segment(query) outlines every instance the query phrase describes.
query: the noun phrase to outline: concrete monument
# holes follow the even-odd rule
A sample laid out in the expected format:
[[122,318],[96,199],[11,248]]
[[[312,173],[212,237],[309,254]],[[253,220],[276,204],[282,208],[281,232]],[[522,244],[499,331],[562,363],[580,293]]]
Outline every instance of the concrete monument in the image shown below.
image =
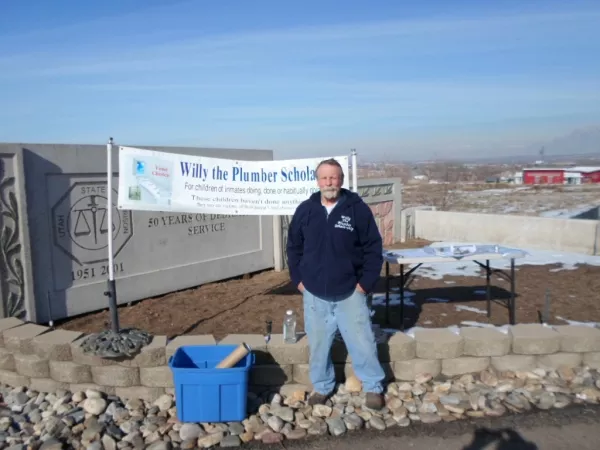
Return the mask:
[[28,312],[35,308],[33,300],[33,289],[30,251],[25,191],[25,179],[23,173],[23,153],[19,147],[0,146],[0,293],[1,297],[0,308],[0,317],[16,317],[22,319],[28,319]]
[[[243,274],[273,267],[273,221],[271,216],[230,216],[203,214],[160,213],[119,210],[116,205],[118,180],[118,145],[114,146],[113,161],[114,172],[113,224],[107,222],[106,145],[52,145],[2,144],[0,154],[21,156],[23,165],[16,164],[17,169],[24,170],[25,177],[19,176],[22,190],[17,204],[23,215],[17,225],[5,225],[11,217],[12,199],[1,203],[8,216],[3,218],[3,230],[10,228],[24,239],[23,249],[31,247],[31,266],[21,250],[22,277],[16,281],[5,273],[15,266],[3,262],[2,293],[11,286],[21,285],[22,293],[18,308],[5,302],[2,314],[22,317],[27,310],[28,319],[41,323],[106,308],[109,301],[104,294],[108,272],[107,244],[110,232],[114,240],[114,269],[119,303],[125,303]],[[273,151],[137,146],[143,148],[173,153],[247,160],[273,160]],[[33,283],[25,280],[30,266]],[[18,315],[15,308],[22,310]]]

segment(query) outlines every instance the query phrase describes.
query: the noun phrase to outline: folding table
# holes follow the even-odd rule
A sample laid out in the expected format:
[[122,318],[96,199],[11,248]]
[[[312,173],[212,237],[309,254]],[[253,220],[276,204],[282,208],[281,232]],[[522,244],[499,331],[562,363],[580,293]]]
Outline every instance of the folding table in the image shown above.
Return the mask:
[[[508,301],[509,319],[511,325],[515,324],[515,259],[524,257],[528,254],[523,250],[496,245],[458,244],[445,244],[434,244],[421,248],[384,251],[383,255],[385,264],[385,303],[386,307],[385,316],[386,324],[389,325],[389,312],[390,286],[392,281],[397,277],[390,274],[390,264],[398,264],[400,268],[399,281],[401,330],[404,330],[404,307],[405,279],[424,264],[453,263],[460,261],[471,261],[483,268],[486,273],[487,318],[491,317],[491,293],[490,278],[493,273],[505,276],[510,283],[510,297]],[[510,260],[510,273],[490,267],[490,261],[501,259]],[[406,272],[405,266],[415,265]]]

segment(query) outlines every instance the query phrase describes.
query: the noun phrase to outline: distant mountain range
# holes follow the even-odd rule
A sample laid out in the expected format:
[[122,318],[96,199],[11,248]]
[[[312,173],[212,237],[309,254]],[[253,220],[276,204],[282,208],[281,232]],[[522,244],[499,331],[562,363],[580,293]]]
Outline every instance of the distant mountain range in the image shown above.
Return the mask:
[[[575,130],[568,134],[552,139],[545,143],[530,147],[530,152],[519,154],[502,154],[498,151],[492,156],[468,156],[449,158],[440,158],[436,161],[485,163],[526,164],[533,164],[538,160],[542,159],[546,163],[575,163],[579,164],[584,163],[600,165],[600,126],[583,128]],[[543,146],[544,152],[543,158],[539,152]]]
[[553,139],[544,145],[545,155],[567,155],[588,154],[595,153],[600,157],[600,127],[589,127],[591,128],[579,129],[574,131],[564,136]]

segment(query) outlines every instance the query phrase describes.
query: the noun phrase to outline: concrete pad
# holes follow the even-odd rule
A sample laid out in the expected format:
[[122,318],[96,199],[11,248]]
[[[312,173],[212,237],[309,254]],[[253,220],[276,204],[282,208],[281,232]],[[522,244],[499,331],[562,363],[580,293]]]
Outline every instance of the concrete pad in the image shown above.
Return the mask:
[[462,355],[463,347],[463,338],[447,329],[420,329],[415,331],[416,351],[416,357],[424,359],[448,359],[458,357]]
[[211,335],[182,335],[184,336],[179,336],[167,343],[166,350],[166,357],[167,361],[174,354],[178,348],[182,346],[195,345],[217,345],[215,338]]
[[444,375],[449,377],[473,373],[478,373],[488,368],[490,364],[490,357],[470,357],[462,357],[442,360],[442,368],[441,373]]
[[5,348],[24,354],[34,354],[32,342],[34,338],[45,333],[50,330],[50,328],[30,323],[29,323],[9,329],[3,332],[4,343]]
[[300,337],[296,343],[290,344],[285,344],[283,334],[275,334],[271,336],[271,340],[267,345],[267,349],[272,359],[272,363],[281,365],[294,364],[304,364],[309,362],[309,349],[308,338],[305,336]]
[[429,374],[433,377],[438,376],[441,372],[441,360],[437,359],[422,359],[419,358],[406,361],[398,361],[393,364],[393,369],[396,380],[407,381],[414,381],[418,375]]
[[21,375],[36,378],[49,378],[50,374],[48,360],[41,358],[36,355],[27,355],[16,353],[15,352],[14,357],[16,372]]
[[589,326],[564,325],[566,326],[556,326],[555,329],[561,336],[561,343],[560,350],[563,352],[578,352],[582,353],[587,352],[596,352],[600,351],[600,329],[588,327]]
[[90,366],[78,364],[70,361],[49,361],[50,377],[56,381],[72,384],[75,383],[91,383],[92,381]]
[[511,337],[493,328],[466,327],[459,330],[464,341],[463,348],[463,355],[468,356],[480,357],[493,356],[502,356],[510,353],[511,343]]
[[107,386],[122,387],[140,386],[139,372],[139,368],[135,367],[127,367],[115,365],[110,366],[91,366],[92,381],[96,384]]
[[71,348],[71,343],[81,337],[82,333],[73,331],[58,329],[43,334],[33,339],[32,344],[34,354],[38,356],[49,360],[64,361],[69,361],[72,359]]
[[545,326],[541,324],[519,324],[510,327],[509,332],[513,339],[512,348],[513,353],[521,355],[533,355],[557,353],[560,349],[561,335],[550,327]]

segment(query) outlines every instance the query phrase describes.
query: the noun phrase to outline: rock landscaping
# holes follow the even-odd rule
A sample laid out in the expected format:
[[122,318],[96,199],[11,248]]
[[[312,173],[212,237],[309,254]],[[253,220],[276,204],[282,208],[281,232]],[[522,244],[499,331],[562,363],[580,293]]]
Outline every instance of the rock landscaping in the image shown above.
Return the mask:
[[[235,447],[250,442],[276,443],[325,435],[340,436],[363,429],[382,430],[419,423],[429,424],[567,407],[571,405],[600,403],[600,329],[586,326],[551,326],[528,324],[497,328],[417,329],[392,335],[387,341],[378,343],[378,355],[386,374],[386,407],[379,412],[365,408],[361,383],[353,376],[352,361],[342,342],[336,342],[331,350],[339,385],[327,404],[310,407],[306,401],[310,391],[308,342],[305,337],[294,344],[284,344],[282,335],[273,335],[268,343],[259,335],[229,335],[218,342],[210,335],[184,335],[171,340],[159,335],[135,357],[120,359],[108,359],[87,355],[81,349],[86,335],[71,331],[57,330],[12,319],[0,319],[0,391],[3,403],[0,408],[0,448],[20,449],[89,448],[98,450],[109,449],[149,448],[153,449]],[[172,375],[166,363],[179,346],[237,344],[243,341],[252,347],[257,362],[249,374],[248,417],[242,423],[180,423],[177,416]]]
[[288,385],[276,390],[268,389],[260,393],[248,392],[249,417],[241,423],[180,423],[176,417],[176,406],[171,394],[164,394],[152,402],[138,399],[125,400],[93,390],[71,392],[60,390],[53,393],[42,393],[22,387],[0,387],[3,403],[0,413],[0,441],[2,448],[29,448],[44,449],[81,448],[102,450],[147,449],[157,450],[223,447],[237,447],[252,441],[275,444],[287,440],[294,440],[324,435],[338,436],[364,429],[385,430],[392,427],[407,427],[419,422],[430,424],[474,418],[493,417],[536,410],[545,410],[579,404],[597,404],[600,400],[600,372],[585,366],[577,369],[563,368],[556,370],[535,369],[531,371],[497,371],[489,368],[479,373],[450,377],[420,373],[413,382],[392,382],[386,386],[386,407],[378,412],[364,407],[364,396],[360,383],[353,376],[338,386],[335,393],[325,405],[307,405],[307,387],[299,385]]

